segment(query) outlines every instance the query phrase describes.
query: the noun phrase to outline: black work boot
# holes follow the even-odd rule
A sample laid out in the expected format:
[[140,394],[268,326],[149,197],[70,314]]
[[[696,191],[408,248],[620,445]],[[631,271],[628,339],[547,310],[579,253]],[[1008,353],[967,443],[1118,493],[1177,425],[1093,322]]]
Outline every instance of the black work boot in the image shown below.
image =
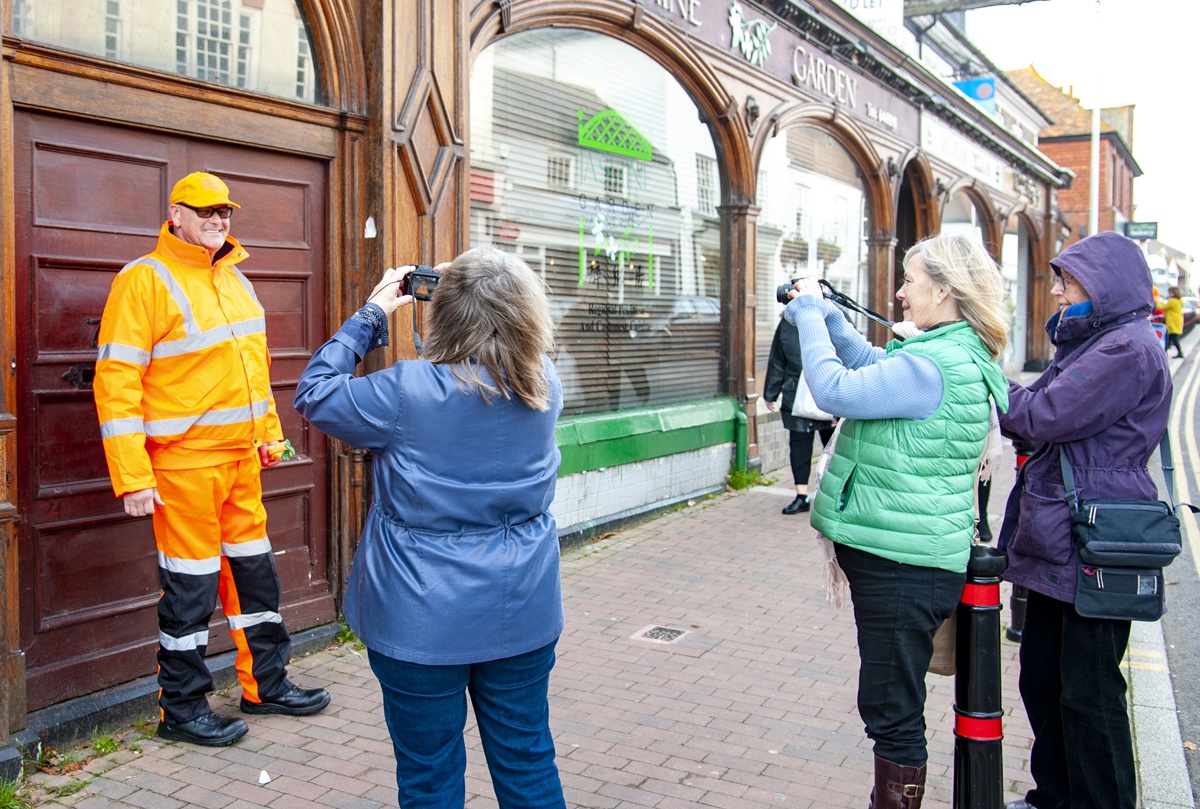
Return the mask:
[[173,722],[164,718],[158,726],[157,735],[162,738],[173,741],[181,741],[204,746],[226,746],[234,743],[248,732],[248,727],[244,719],[219,716],[210,710],[186,722]]
[[330,695],[323,689],[304,689],[289,683],[289,689],[283,694],[273,699],[256,702],[249,701],[243,697],[240,704],[242,712],[253,715],[262,714],[277,714],[293,716],[308,716],[323,710],[330,702]]

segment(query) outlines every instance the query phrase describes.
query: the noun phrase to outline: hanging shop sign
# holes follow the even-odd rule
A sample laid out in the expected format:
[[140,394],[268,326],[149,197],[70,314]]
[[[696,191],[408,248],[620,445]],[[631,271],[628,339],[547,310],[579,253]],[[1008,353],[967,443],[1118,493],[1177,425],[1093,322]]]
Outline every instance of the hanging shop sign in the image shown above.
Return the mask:
[[1135,240],[1141,241],[1157,239],[1157,222],[1135,222],[1132,221],[1124,223],[1125,237]]

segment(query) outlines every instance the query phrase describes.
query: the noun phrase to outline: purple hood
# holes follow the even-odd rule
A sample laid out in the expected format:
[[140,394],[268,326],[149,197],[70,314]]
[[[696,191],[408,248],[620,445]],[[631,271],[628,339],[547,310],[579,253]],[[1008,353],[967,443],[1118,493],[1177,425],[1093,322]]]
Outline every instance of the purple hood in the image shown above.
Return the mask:
[[1157,493],[1146,466],[1166,428],[1173,390],[1165,355],[1150,323],[1152,287],[1148,266],[1137,244],[1114,232],[1102,232],[1074,244],[1050,262],[1075,277],[1091,297],[1091,312],[1074,317],[1058,312],[1046,324],[1057,350],[1047,371],[1027,388],[1010,381],[1010,408],[999,420],[1006,434],[1040,444],[1021,470],[1009,501],[999,543],[1009,554],[1008,580],[1065,602],[1074,603],[1076,554],[1071,537],[1058,449],[1062,445],[1073,467],[1079,498],[1155,499]]
[[[1142,252],[1135,242],[1114,232],[1099,233],[1074,244],[1050,261],[1051,266],[1071,274],[1089,294],[1092,304],[1092,313],[1082,324],[1071,323],[1069,318],[1059,326],[1060,333],[1056,342],[1084,337],[1102,328],[1149,316],[1153,310],[1153,292],[1150,271]],[[1066,336],[1061,333],[1064,328],[1070,329]],[[1052,317],[1048,327],[1058,319]]]

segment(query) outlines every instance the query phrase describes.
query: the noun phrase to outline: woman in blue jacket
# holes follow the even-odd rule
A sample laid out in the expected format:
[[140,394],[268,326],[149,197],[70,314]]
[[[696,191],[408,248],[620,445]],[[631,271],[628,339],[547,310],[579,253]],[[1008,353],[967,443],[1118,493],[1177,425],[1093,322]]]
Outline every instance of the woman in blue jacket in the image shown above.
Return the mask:
[[400,806],[407,808],[461,809],[464,803],[466,694],[470,695],[499,806],[509,809],[565,807],[548,722],[548,682],[563,621],[556,523],[550,512],[560,458],[553,433],[563,404],[560,381],[546,353],[552,348],[553,326],[542,282],[520,259],[491,247],[470,250],[445,266],[431,301],[423,356],[358,378],[352,372],[369,351],[388,342],[387,316],[414,300],[399,290],[411,267],[389,269],[364,306],[313,356],[299,382],[295,407],[314,427],[352,446],[373,450],[374,497],[355,556],[342,605],[347,621],[367,647],[370,663],[382,687],[385,716],[394,745]]
[[1078,559],[1071,533],[1059,448],[1063,448],[1073,469],[1078,498],[1155,499],[1157,490],[1146,466],[1166,429],[1171,403],[1172,384],[1165,355],[1148,320],[1154,305],[1149,267],[1136,243],[1114,232],[1101,232],[1074,244],[1053,259],[1055,312],[1045,326],[1056,349],[1050,367],[1027,388],[1010,381],[1010,408],[999,420],[1006,434],[1042,445],[1019,470],[998,543],[1010,560],[1005,579],[1029,589],[1020,656],[1020,690],[1034,736],[1029,766],[1036,787],[1009,809],[1066,809],[1073,807],[1132,809],[1136,804],[1136,776],[1121,664],[1130,636],[1130,622],[1080,617],[1074,607]]

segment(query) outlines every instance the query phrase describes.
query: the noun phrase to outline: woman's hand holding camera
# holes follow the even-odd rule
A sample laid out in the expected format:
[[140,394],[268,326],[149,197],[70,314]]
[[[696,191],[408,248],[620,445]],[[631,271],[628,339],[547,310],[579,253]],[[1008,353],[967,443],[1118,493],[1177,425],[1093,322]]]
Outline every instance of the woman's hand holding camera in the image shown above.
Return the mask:
[[794,286],[795,296],[789,293],[789,297],[794,298],[805,296],[811,296],[819,298],[823,298],[824,294],[818,279],[810,277],[801,277],[795,282]]
[[381,307],[385,313],[390,316],[396,309],[412,303],[414,298],[410,295],[402,295],[403,281],[406,276],[413,271],[414,266],[409,265],[397,268],[388,268],[368,299],[367,303],[374,303]]

